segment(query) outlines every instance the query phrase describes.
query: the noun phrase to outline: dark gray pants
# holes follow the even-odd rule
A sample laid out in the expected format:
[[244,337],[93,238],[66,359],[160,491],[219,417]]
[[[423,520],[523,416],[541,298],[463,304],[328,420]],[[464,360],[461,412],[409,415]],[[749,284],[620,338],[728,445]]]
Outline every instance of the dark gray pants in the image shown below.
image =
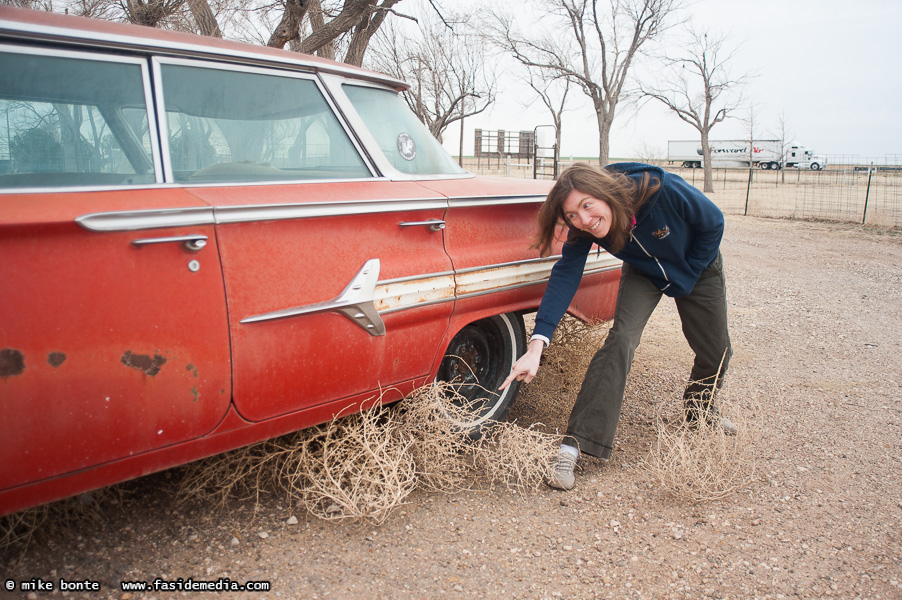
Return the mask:
[[[621,409],[626,381],[636,349],[648,320],[663,295],[649,279],[624,262],[613,323],[603,346],[592,358],[570,417],[564,443],[576,446],[583,452],[604,459],[610,458]],[[692,419],[698,408],[708,409],[716,391],[720,389],[732,354],[728,331],[725,281],[722,256],[717,257],[704,271],[690,294],[675,300],[685,337],[696,356],[684,397],[687,418]]]

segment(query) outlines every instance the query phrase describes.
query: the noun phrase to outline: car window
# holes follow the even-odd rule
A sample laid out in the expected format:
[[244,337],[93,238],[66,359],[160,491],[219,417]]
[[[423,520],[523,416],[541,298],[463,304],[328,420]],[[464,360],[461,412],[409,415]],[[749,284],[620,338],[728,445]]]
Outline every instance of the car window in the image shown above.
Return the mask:
[[174,179],[180,182],[229,182],[370,177],[371,173],[314,82],[308,79],[177,65],[162,65],[163,92],[167,119],[169,153]]
[[70,56],[28,55],[10,51],[0,51],[0,145],[0,188],[114,185],[154,182],[142,71],[140,64],[127,64]]
[[351,85],[344,85],[343,89],[370,132],[393,167],[404,173],[425,175],[434,174],[456,175],[465,173],[455,162],[396,92],[379,88]]

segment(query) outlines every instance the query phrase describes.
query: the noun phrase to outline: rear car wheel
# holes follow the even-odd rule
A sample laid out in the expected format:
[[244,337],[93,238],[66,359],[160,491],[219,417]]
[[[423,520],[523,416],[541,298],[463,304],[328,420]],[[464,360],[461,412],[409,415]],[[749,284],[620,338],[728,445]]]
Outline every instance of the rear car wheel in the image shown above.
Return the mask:
[[503,419],[519,389],[520,381],[514,381],[506,390],[498,392],[498,388],[510,373],[514,362],[525,352],[525,327],[521,314],[509,313],[474,322],[461,329],[450,343],[438,371],[436,379],[454,384],[456,390],[461,397],[454,400],[455,404],[465,407],[472,413],[472,418],[457,424],[461,429],[468,432],[472,437],[479,437],[486,422]]

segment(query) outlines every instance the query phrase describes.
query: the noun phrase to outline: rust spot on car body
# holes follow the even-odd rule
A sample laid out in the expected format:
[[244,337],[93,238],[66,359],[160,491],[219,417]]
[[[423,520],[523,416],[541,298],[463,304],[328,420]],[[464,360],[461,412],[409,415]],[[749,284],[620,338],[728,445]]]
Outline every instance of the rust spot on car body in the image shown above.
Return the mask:
[[5,348],[0,351],[0,377],[7,377],[19,375],[24,372],[25,368],[24,355],[21,351],[15,349]]
[[48,354],[47,363],[54,367],[58,367],[66,360],[67,356],[65,353],[59,352],[52,352]]
[[157,375],[168,359],[156,353],[153,357],[147,355],[133,354],[130,350],[125,352],[121,358],[121,362],[126,366],[140,370],[151,377]]

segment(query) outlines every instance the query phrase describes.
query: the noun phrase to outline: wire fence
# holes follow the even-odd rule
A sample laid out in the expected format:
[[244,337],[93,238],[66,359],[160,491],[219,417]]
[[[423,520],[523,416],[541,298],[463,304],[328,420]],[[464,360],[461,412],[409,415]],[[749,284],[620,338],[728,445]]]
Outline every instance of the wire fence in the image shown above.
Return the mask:
[[[713,192],[707,195],[726,213],[775,218],[808,219],[858,223],[888,228],[902,228],[902,160],[902,155],[892,155],[879,160],[856,157],[843,161],[841,157],[831,157],[828,168],[816,171],[792,168],[777,170],[734,168],[713,170]],[[478,174],[530,178],[533,174],[533,164],[513,157],[507,160],[502,158],[490,164],[464,158],[464,168]],[[699,189],[703,189],[703,170],[668,165],[665,161],[658,161],[661,167],[682,177]],[[573,163],[573,159],[560,161],[560,171]]]
[[[818,171],[790,169],[779,170],[717,169],[713,174],[714,192],[707,194],[726,213],[777,218],[826,220],[859,223],[891,228],[902,227],[902,171],[841,165]],[[676,168],[666,169],[678,174],[698,188],[703,190],[703,174],[701,170]]]

